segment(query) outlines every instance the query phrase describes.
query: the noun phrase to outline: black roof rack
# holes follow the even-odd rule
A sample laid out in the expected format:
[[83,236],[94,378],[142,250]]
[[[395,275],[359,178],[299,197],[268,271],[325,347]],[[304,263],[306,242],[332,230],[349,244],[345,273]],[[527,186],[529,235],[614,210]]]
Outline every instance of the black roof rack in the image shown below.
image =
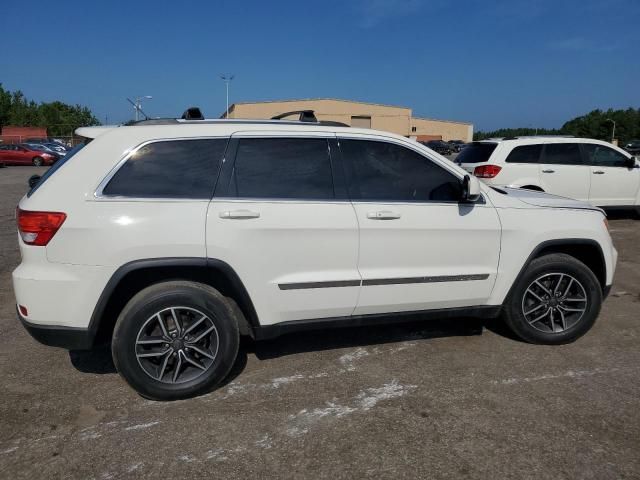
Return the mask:
[[205,118],[201,111],[198,107],[190,107],[182,114],[181,118],[184,120],[204,120]]
[[298,121],[304,123],[315,123],[319,125],[328,126],[333,126],[348,127],[350,126],[342,122],[332,121],[319,121],[315,115],[315,112],[312,110],[299,110],[287,112],[271,117],[271,120],[281,120],[286,117],[298,114]]
[[315,115],[313,110],[297,110],[295,111],[285,112],[281,114],[271,117],[272,120],[280,120],[287,117],[298,114],[298,121],[302,122],[306,122],[319,123]]
[[[195,123],[214,124],[228,124],[232,123],[243,124],[258,124],[273,123],[293,125],[299,125],[302,123],[310,125],[349,127],[349,125],[340,122],[332,121],[318,121],[313,110],[302,110],[282,113],[269,119],[205,119],[201,111],[198,107],[189,107],[182,115],[180,119],[172,118],[162,118],[148,119],[137,121],[132,121],[125,123],[125,126],[164,125],[189,124],[191,120]],[[283,120],[283,118],[298,114],[298,120]]]

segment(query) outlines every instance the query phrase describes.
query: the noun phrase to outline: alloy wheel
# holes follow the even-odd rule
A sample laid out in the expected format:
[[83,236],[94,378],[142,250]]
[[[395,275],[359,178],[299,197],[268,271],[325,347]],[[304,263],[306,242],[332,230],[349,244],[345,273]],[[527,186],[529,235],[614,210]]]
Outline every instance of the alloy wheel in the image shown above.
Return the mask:
[[187,382],[201,376],[214,364],[219,348],[219,335],[214,323],[211,318],[202,312],[190,307],[177,306],[163,309],[148,318],[139,331],[136,340],[135,351],[138,362],[143,371],[152,378],[163,383],[176,384]]
[[532,282],[525,291],[522,301],[522,312],[527,323],[532,327],[544,333],[560,333],[569,329],[579,322],[587,310],[588,300],[584,286],[574,277],[565,273],[548,273],[539,277]]

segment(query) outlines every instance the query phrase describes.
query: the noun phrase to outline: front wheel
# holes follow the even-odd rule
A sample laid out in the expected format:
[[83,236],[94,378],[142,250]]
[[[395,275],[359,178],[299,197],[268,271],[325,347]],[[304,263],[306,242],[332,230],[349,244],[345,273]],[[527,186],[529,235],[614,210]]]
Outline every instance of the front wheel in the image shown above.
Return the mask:
[[226,298],[210,286],[187,281],[173,281],[156,284],[141,291],[131,299],[120,314],[115,327],[112,342],[112,353],[117,370],[132,387],[144,397],[157,400],[173,400],[191,397],[211,390],[225,378],[231,369],[236,358],[239,346],[239,333],[234,311]]
[[40,157],[37,157],[33,158],[32,162],[34,166],[39,167],[43,165],[43,159]]
[[531,343],[552,345],[570,343],[582,336],[592,327],[600,311],[602,300],[602,290],[599,282],[593,272],[584,264],[570,255],[557,253],[543,256],[532,261],[518,280],[505,303],[505,322],[515,334],[524,340]]

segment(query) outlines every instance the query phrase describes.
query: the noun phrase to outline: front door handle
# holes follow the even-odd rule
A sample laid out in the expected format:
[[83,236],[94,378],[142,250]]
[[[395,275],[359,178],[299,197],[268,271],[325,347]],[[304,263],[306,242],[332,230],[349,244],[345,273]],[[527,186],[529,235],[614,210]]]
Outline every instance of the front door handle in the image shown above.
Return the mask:
[[401,213],[391,211],[373,211],[367,213],[367,218],[374,220],[393,220],[401,218]]
[[549,169],[545,169],[541,171],[544,173],[554,173],[555,171],[556,170]]
[[240,209],[242,210],[224,211],[219,214],[219,217],[223,219],[252,219],[260,217],[260,213],[244,209]]
[[597,175],[605,174],[605,172],[601,170],[597,170],[593,171],[593,174],[599,174]]

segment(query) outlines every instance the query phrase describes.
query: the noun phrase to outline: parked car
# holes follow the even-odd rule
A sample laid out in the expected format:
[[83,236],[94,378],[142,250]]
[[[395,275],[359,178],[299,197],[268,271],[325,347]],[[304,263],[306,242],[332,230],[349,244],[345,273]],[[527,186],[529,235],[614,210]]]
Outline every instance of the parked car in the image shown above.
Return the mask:
[[241,334],[259,340],[298,330],[371,324],[413,318],[497,317],[501,313],[516,336],[533,343],[562,344],[576,340],[591,328],[611,287],[617,258],[602,210],[581,202],[520,189],[493,189],[417,142],[389,133],[308,122],[213,120],[167,120],[139,121],[139,126],[79,128],[76,133],[94,140],[62,159],[37,181],[19,203],[17,217],[22,262],[12,274],[18,315],[25,328],[43,344],[86,350],[101,341],[110,341],[117,371],[144,397],[168,400],[193,396],[219,385],[235,362]]
[[59,152],[43,144],[33,143],[26,143],[22,145],[24,146],[31,149],[50,153],[55,155],[58,159],[63,156],[67,154],[66,150],[63,152]]
[[24,144],[33,146],[38,145],[45,147],[49,150],[54,152],[60,156],[65,156],[68,150],[67,147],[59,143],[55,142],[40,142],[34,141],[30,142],[24,142]]
[[57,161],[60,157],[54,153],[35,149],[35,148],[22,144],[11,144],[9,145],[0,145],[0,161],[7,165],[32,165],[36,166],[51,165]]
[[474,142],[459,154],[456,161],[462,168],[480,178],[489,185],[497,187],[508,186],[541,191],[589,202],[595,206],[620,208],[627,207],[638,209],[640,205],[640,165],[629,153],[607,142],[592,139],[557,137],[521,137],[509,139]]
[[465,142],[461,140],[449,140],[447,143],[450,145],[455,153],[459,153],[466,145],[466,142]]
[[454,152],[453,146],[441,140],[430,140],[432,141],[423,142],[423,145],[438,153],[442,155],[449,155]]
[[629,153],[633,155],[640,155],[640,140],[631,140],[633,141],[627,143],[623,148]]

